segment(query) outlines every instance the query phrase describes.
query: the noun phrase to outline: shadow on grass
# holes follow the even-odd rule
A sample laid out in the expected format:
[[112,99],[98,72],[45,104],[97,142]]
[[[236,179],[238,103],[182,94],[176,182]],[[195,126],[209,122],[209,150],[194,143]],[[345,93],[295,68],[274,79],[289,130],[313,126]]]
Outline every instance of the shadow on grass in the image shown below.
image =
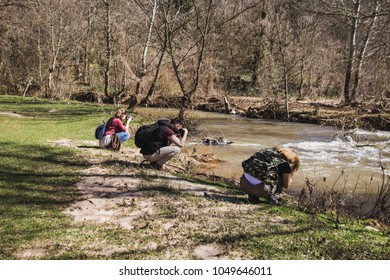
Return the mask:
[[106,114],[110,113],[108,108],[94,104],[87,104],[75,102],[67,102],[63,101],[42,99],[43,100],[32,98],[23,98],[12,96],[1,96],[0,98],[5,110],[31,117],[38,118],[44,118],[48,120],[52,119],[65,120],[76,119],[82,116],[90,116],[100,112]]
[[37,203],[41,205],[53,203],[58,204],[62,197],[67,197],[64,193],[76,182],[79,177],[78,170],[88,168],[89,164],[78,158],[74,152],[66,149],[60,149],[48,146],[34,145],[21,145],[13,143],[1,142],[2,150],[0,153],[0,184],[2,187],[2,195],[0,199],[5,205],[11,202],[23,202],[32,204]]
[[0,153],[0,228],[2,239],[0,247],[0,255],[0,259],[8,259],[13,257],[12,253],[21,245],[34,239],[49,234],[48,228],[66,227],[67,222],[64,216],[60,214],[59,210],[77,199],[78,195],[74,185],[80,178],[78,170],[87,168],[89,165],[70,150],[47,146],[30,144],[30,145],[8,142],[0,142],[2,149]]

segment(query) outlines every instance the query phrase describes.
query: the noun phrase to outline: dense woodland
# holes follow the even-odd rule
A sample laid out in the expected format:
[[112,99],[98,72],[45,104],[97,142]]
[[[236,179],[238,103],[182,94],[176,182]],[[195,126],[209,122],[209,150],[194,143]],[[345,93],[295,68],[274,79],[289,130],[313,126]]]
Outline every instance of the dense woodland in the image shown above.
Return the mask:
[[287,101],[292,98],[301,99],[334,98],[345,104],[372,102],[382,104],[390,96],[390,0],[319,0],[315,1],[277,0],[32,0],[0,0],[0,93],[59,98],[88,99],[95,102],[109,102],[126,104],[130,107],[146,103],[152,98],[175,95],[180,97],[183,112],[197,96],[211,97],[217,95],[274,96]]

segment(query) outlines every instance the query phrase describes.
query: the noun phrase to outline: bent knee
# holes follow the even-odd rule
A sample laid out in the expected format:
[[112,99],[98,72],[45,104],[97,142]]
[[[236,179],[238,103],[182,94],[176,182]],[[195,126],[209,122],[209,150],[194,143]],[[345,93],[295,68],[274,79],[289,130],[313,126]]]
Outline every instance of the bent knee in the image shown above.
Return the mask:
[[129,132],[125,132],[124,134],[124,138],[123,136],[124,140],[128,140],[130,137],[130,133]]
[[172,152],[174,155],[178,155],[179,154],[181,150],[180,147],[176,146],[172,147],[174,148]]

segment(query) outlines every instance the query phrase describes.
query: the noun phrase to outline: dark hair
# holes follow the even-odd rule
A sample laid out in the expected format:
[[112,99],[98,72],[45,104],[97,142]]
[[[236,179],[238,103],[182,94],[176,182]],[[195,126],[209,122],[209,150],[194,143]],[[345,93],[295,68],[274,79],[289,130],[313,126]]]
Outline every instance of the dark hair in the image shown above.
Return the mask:
[[177,124],[181,124],[182,126],[183,122],[179,117],[177,117],[172,119],[171,120],[171,124],[173,125]]

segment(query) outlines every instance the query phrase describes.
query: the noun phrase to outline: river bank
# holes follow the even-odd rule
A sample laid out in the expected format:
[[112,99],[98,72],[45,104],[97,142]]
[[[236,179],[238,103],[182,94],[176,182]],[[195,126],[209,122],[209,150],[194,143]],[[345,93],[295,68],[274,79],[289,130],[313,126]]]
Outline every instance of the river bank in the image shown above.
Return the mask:
[[[339,209],[349,209],[356,214],[364,215],[372,209],[372,204],[362,197],[375,196],[379,186],[383,185],[383,175],[388,174],[389,167],[389,132],[383,131],[371,131],[359,129],[344,131],[330,126],[293,122],[286,122],[275,120],[252,119],[235,115],[198,111],[191,111],[188,115],[190,121],[197,124],[195,133],[190,133],[186,149],[203,158],[210,158],[211,165],[198,164],[199,172],[231,179],[237,182],[242,174],[241,162],[249,157],[262,148],[278,145],[295,149],[298,153],[301,160],[301,169],[294,176],[292,186],[285,192],[297,199],[309,187],[313,188],[324,201],[314,205],[314,209],[320,205],[334,205],[339,202],[345,205]],[[151,119],[178,114],[178,109],[138,108],[136,112]],[[218,145],[203,143],[201,139],[223,139],[231,143]],[[345,194],[345,197],[334,199],[327,194]],[[361,213],[355,206],[355,199],[360,199]]]
[[[199,97],[193,101],[193,105],[191,109],[206,111],[240,115],[245,117],[252,118],[270,119],[333,126],[342,129],[352,129],[359,128],[369,130],[375,130],[390,131],[390,106],[386,100],[381,102],[373,103],[358,103],[351,105],[344,105],[336,100],[301,100],[291,99],[289,102],[289,117],[285,111],[285,105],[284,100],[280,99],[253,97],[231,97],[215,96],[213,97]],[[148,105],[149,107],[166,108],[176,108],[180,107],[180,97],[160,97],[156,100],[152,100]]]

